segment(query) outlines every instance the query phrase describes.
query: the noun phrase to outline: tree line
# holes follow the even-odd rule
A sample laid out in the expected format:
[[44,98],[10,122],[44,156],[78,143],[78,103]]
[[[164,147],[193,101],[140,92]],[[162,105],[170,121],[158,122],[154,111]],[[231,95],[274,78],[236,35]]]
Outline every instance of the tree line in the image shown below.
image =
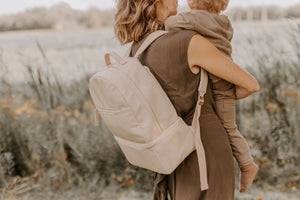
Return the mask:
[[[82,11],[73,9],[66,3],[59,3],[49,8],[43,7],[38,7],[14,14],[4,15],[0,16],[0,31],[24,30],[37,29],[52,29],[59,30],[82,29],[88,29],[108,27],[112,27],[114,22],[114,10],[100,10],[95,7],[90,7],[87,11]],[[285,18],[300,18],[300,4],[287,8],[283,8],[276,6],[256,6],[244,8],[237,7],[229,9],[226,13],[232,21],[271,20],[275,20]],[[185,10],[187,8],[181,8],[181,10]]]
[[300,18],[300,4],[298,4],[287,8],[283,8],[278,6],[273,5],[267,6],[251,6],[244,8],[239,7],[231,8],[231,9],[227,11],[227,13],[231,20],[236,21],[259,21],[272,20],[276,20],[286,18]]
[[67,3],[59,3],[49,8],[41,7],[32,8],[22,12],[14,14],[4,15],[0,16],[0,31],[22,30],[41,29],[54,29],[58,30],[79,29],[83,29],[100,28],[110,26],[112,26],[114,20],[113,11],[108,10],[104,11],[99,10],[98,8],[92,7],[85,11],[76,10],[71,8]]

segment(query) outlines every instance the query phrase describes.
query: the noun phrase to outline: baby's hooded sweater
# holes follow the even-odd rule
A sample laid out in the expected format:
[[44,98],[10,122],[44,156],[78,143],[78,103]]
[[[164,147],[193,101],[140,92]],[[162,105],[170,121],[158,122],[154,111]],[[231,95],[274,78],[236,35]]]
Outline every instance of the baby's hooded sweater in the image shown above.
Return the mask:
[[[166,30],[170,30],[187,29],[196,31],[210,41],[214,46],[218,48],[221,53],[229,59],[233,60],[231,56],[232,50],[231,42],[233,35],[233,28],[231,23],[228,17],[222,14],[214,14],[204,10],[193,10],[181,13],[175,16],[171,16],[166,20],[164,24]],[[224,95],[230,98],[235,97],[233,91],[234,85],[226,81],[221,79],[213,74],[209,74],[209,76],[212,80],[213,84],[213,88],[215,91],[215,96],[221,98],[225,97],[221,95]],[[223,91],[222,93],[218,93],[217,91]],[[226,94],[224,92],[227,90]]]

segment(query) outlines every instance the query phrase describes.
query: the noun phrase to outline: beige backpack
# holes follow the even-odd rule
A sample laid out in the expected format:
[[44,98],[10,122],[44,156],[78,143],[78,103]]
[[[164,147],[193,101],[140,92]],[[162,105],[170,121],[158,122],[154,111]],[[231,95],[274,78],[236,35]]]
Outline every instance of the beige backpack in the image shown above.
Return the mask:
[[[192,151],[197,150],[200,174],[201,190],[208,189],[205,154],[200,137],[199,119],[201,110],[201,105],[203,105],[208,80],[206,71],[201,68],[201,80],[198,90],[199,96],[192,124],[190,127],[178,116],[174,107],[167,95],[151,72],[148,67],[142,65],[138,58],[154,40],[168,32],[166,31],[156,31],[148,36],[136,53],[134,57],[126,56],[122,58],[113,52],[105,55],[105,59],[107,67],[103,70],[93,75],[89,81],[89,88],[91,96],[96,108],[95,112],[100,114],[105,124],[114,136],[124,154],[129,162],[134,165],[164,174],[170,174]],[[109,57],[113,57],[117,62],[112,64]],[[98,120],[96,117],[96,127]]]

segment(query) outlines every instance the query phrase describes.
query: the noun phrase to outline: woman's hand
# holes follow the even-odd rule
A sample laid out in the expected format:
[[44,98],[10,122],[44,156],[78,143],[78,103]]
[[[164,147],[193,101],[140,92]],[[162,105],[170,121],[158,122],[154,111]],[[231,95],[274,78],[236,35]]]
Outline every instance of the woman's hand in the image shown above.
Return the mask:
[[200,35],[196,33],[192,38],[189,45],[187,55],[188,53],[188,63],[191,69],[198,65],[210,73],[215,75],[236,85],[238,90],[237,98],[244,98],[260,90],[260,86],[254,77],[246,71],[241,68],[229,59],[222,55],[220,51],[211,43],[207,39]]

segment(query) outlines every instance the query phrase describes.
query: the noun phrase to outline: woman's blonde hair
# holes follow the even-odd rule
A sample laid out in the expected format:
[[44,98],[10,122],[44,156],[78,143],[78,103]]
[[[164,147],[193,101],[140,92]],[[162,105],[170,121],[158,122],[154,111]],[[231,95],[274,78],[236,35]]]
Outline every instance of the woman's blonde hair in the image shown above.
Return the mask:
[[228,4],[229,0],[194,0],[195,4],[195,8],[197,9],[203,6],[204,6],[205,9],[210,12],[214,12],[221,13],[219,12],[223,11],[224,7]]
[[157,30],[162,28],[162,23],[157,19],[156,10],[156,3],[161,0],[117,0],[117,11],[115,15],[115,20],[114,31],[117,37],[121,44],[125,44],[131,42],[137,42],[145,33],[149,32],[153,32]]

